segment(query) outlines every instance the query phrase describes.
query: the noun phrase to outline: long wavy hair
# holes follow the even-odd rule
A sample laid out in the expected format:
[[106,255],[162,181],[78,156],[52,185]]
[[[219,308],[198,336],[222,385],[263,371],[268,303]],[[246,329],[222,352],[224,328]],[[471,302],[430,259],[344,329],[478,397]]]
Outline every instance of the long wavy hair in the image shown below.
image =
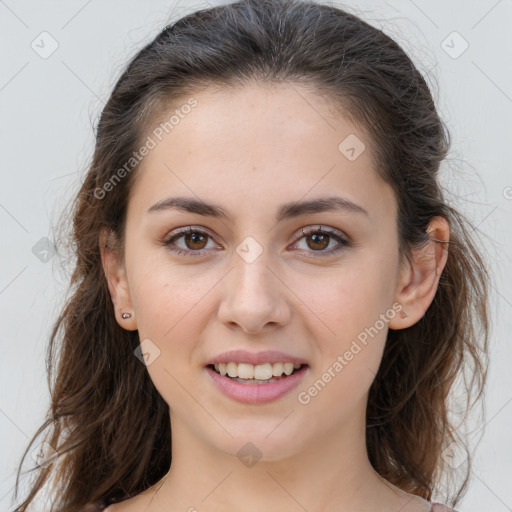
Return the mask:
[[[106,230],[110,249],[123,251],[127,203],[139,166],[135,166],[106,193],[98,194],[148,137],[148,127],[182,99],[209,85],[231,89],[255,80],[262,84],[283,83],[300,84],[332,101],[346,117],[362,128],[373,143],[375,171],[393,188],[398,206],[399,253],[410,260],[413,251],[430,240],[426,229],[433,216],[446,217],[451,229],[449,255],[433,301],[422,318],[410,328],[389,331],[380,368],[370,388],[366,418],[367,451],[373,468],[385,479],[405,491],[430,500],[439,489],[449,489],[441,480],[454,478],[458,483],[444,501],[454,507],[465,492],[471,471],[471,456],[466,437],[460,436],[448,403],[459,377],[463,374],[464,420],[487,386],[489,267],[474,237],[478,232],[468,219],[445,201],[437,173],[450,148],[450,134],[439,116],[426,80],[400,46],[380,30],[341,8],[305,0],[245,0],[193,12],[170,24],[134,56],[117,81],[97,123],[95,149],[85,177],[62,220],[63,239],[74,260],[67,297],[52,330],[46,359],[52,406],[23,455],[17,472],[15,498],[18,494],[20,471],[29,449],[40,435],[57,453],[28,471],[33,477],[24,502],[15,510],[24,512],[42,488],[50,484],[52,511],[77,512],[90,502],[110,504],[133,497],[156,483],[168,472],[172,459],[169,408],[154,386],[145,367],[133,353],[139,344],[138,331],[126,331],[117,324],[100,253],[101,232]],[[444,454],[456,446],[467,462],[456,468]]]

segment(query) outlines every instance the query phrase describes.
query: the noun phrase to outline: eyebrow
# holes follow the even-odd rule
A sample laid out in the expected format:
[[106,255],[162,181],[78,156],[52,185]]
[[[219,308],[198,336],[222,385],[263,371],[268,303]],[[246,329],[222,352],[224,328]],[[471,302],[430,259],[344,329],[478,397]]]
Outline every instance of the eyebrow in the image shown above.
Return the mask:
[[[305,201],[301,201],[285,203],[278,209],[275,221],[279,222],[306,214],[337,211],[344,211],[348,213],[356,213],[365,215],[369,218],[368,212],[361,206],[345,198],[334,196]],[[147,210],[147,213],[153,213],[173,209],[180,211],[218,218],[220,218],[230,221],[232,217],[228,211],[218,204],[209,203],[199,199],[184,197],[170,197],[157,202]]]

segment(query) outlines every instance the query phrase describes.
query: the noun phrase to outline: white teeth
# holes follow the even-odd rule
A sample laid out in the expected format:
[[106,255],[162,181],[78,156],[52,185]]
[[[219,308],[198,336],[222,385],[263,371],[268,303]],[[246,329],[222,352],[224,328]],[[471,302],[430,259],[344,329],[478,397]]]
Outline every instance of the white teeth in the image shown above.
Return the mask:
[[276,362],[278,363],[273,363],[272,367],[273,369],[273,376],[281,376],[283,373],[283,363],[281,362]]
[[[238,366],[237,376],[240,378],[247,379],[251,379],[255,378],[255,368],[252,364],[239,363]],[[262,378],[258,376],[256,378],[260,379]]]
[[273,376],[278,377],[285,375],[291,375],[294,369],[298,369],[302,366],[299,364],[278,362],[276,363],[267,363],[255,365],[244,363],[229,362],[227,363],[220,363],[214,365],[216,371],[223,375],[235,378],[265,380],[271,379]]
[[227,372],[229,377],[237,377],[238,375],[238,366],[236,363],[232,362],[228,363],[227,364]]
[[292,363],[284,363],[283,368],[284,366],[284,372],[286,375],[290,375],[293,372],[294,368],[294,364]]
[[[260,380],[266,380],[270,379],[273,375],[273,368],[271,364],[269,363],[264,364],[255,365],[254,368],[254,378]],[[242,374],[240,377],[243,378]],[[239,367],[241,366],[240,364]]]

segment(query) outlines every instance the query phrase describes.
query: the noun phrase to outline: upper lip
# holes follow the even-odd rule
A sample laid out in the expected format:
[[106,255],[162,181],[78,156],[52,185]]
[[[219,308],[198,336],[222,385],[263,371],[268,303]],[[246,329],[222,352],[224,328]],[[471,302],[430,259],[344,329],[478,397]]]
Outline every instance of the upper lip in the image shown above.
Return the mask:
[[259,364],[280,362],[284,363],[307,364],[306,360],[292,355],[277,351],[271,351],[251,352],[244,350],[231,350],[218,355],[213,358],[206,363],[206,367],[207,365],[231,362],[242,363],[246,363],[255,365]]

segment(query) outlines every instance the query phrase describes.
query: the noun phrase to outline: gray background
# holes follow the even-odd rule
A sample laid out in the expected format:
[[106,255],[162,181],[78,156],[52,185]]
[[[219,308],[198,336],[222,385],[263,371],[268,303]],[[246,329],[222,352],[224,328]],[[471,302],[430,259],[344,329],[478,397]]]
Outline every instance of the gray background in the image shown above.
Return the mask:
[[[2,326],[2,351],[0,381],[0,511],[14,509],[11,499],[17,465],[28,441],[43,420],[49,403],[45,369],[45,351],[50,331],[66,291],[65,261],[52,254],[53,227],[61,210],[76,191],[92,154],[94,138],[92,127],[124,65],[140,47],[154,37],[168,21],[198,8],[226,2],[190,2],[115,0],[28,1],[0,0],[0,89],[1,163],[0,214],[1,236],[0,303]],[[453,1],[424,0],[333,2],[357,14],[398,40],[430,82],[441,114],[447,122],[453,138],[452,150],[442,172],[444,183],[454,194],[452,201],[477,225],[493,264],[491,358],[485,417],[470,438],[478,440],[469,491],[457,510],[467,512],[512,510],[512,448],[509,435],[512,424],[511,320],[512,316],[511,265],[512,175],[510,171],[512,96],[511,66],[512,48],[512,4],[510,0]],[[53,44],[59,46],[49,56]],[[42,501],[36,510],[44,510]]]

